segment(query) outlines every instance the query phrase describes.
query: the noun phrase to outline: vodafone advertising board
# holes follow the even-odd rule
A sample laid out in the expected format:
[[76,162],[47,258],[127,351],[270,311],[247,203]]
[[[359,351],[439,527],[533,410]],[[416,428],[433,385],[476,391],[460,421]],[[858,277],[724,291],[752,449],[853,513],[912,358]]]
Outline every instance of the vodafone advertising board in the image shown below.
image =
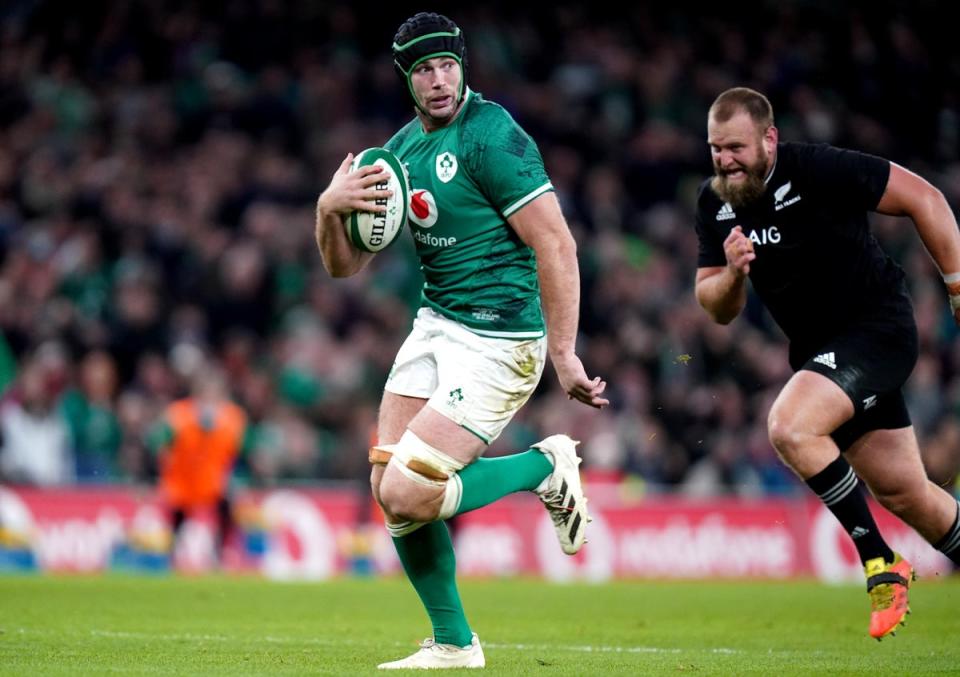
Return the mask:
[[[125,488],[21,489],[0,487],[0,569],[76,572],[123,570],[204,572],[217,566],[228,571],[256,571],[275,579],[318,580],[341,574],[391,573],[400,570],[390,540],[366,492],[347,489],[287,489],[239,494],[235,502],[238,527],[218,564],[213,554],[212,515],[201,514],[188,522],[174,553],[170,553],[170,535],[163,509],[154,492]],[[666,496],[628,502],[612,492],[592,491],[589,543],[575,558],[562,555],[547,514],[533,496],[514,496],[459,518],[454,525],[459,572],[469,576],[539,575],[549,579],[601,581],[618,578],[782,578],[814,576],[826,581],[862,581],[862,574],[853,546],[832,515],[816,501],[771,499],[690,501]],[[887,512],[873,504],[879,527],[892,546],[913,562],[920,576],[950,572],[949,561]]]

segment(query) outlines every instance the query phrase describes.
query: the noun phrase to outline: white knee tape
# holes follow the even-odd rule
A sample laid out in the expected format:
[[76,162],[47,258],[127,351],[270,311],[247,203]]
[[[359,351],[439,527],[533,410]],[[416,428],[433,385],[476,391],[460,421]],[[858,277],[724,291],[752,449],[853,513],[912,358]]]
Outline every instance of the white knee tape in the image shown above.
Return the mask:
[[463,468],[465,464],[434,448],[422,440],[411,431],[407,430],[395,446],[391,460],[402,473],[413,481],[430,486],[443,486],[448,480],[428,477],[410,468],[410,462],[415,461],[414,465],[421,464],[440,475],[448,478]]
[[396,538],[408,535],[423,526],[426,523],[407,521],[395,524],[387,523],[385,524],[386,528],[392,537]]
[[390,460],[388,465],[395,467],[406,477],[416,483],[424,486],[435,487],[442,487],[447,484],[447,480],[433,479],[422,474],[408,467],[405,462],[399,460],[395,454]]
[[438,519],[443,520],[449,519],[455,515],[459,509],[462,498],[462,482],[459,474],[454,473],[449,478],[444,489],[444,497],[438,515]]

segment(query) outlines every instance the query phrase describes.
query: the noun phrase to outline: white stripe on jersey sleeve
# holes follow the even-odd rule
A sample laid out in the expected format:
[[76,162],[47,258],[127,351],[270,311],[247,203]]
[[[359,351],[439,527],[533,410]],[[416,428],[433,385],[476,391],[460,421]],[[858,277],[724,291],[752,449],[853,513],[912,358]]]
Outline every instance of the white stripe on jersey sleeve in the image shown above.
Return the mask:
[[504,217],[508,217],[517,211],[522,207],[540,195],[549,190],[553,189],[552,183],[548,181],[547,183],[535,189],[525,196],[516,201],[503,210]]

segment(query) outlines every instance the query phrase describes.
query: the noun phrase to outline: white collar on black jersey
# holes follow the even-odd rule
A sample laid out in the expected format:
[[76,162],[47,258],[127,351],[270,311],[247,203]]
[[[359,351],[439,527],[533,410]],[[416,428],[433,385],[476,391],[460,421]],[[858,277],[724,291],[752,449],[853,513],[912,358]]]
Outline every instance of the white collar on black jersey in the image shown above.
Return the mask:
[[772,168],[770,170],[767,176],[764,180],[764,185],[768,185],[776,169],[778,161],[778,157],[777,157]]

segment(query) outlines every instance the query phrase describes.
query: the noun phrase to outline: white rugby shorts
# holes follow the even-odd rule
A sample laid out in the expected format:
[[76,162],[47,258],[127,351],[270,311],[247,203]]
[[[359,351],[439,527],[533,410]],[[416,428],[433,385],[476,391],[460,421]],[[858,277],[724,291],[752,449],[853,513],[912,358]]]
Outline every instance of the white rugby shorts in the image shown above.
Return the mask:
[[384,389],[398,395],[428,399],[427,404],[488,444],[497,438],[516,413],[527,401],[535,389],[543,372],[547,350],[547,338],[513,340],[482,336],[426,307],[419,309],[410,334],[400,348]]

